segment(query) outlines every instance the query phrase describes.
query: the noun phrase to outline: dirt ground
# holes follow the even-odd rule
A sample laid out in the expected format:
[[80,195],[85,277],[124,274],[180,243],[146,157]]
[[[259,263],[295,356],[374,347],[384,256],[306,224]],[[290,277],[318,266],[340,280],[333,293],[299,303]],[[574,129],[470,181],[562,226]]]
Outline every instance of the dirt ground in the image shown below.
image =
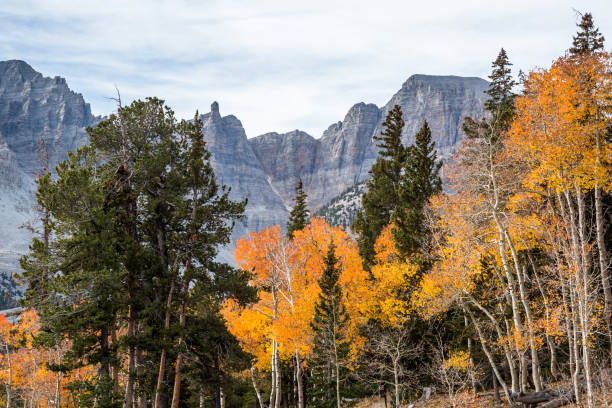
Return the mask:
[[[488,392],[476,397],[470,395],[458,398],[456,408],[511,408],[510,405],[504,402],[500,403],[496,402],[492,393]],[[439,395],[435,395],[431,400],[416,402],[409,404],[402,405],[402,408],[451,408],[452,404],[447,396]],[[358,408],[392,408],[389,399],[387,407],[385,407],[385,402],[383,398],[379,397],[372,397],[361,401],[353,407]],[[607,404],[603,399],[601,395],[596,395],[595,404],[596,408],[605,408],[612,407],[612,400],[609,395]],[[573,404],[565,406],[569,408],[582,408],[582,405]]]

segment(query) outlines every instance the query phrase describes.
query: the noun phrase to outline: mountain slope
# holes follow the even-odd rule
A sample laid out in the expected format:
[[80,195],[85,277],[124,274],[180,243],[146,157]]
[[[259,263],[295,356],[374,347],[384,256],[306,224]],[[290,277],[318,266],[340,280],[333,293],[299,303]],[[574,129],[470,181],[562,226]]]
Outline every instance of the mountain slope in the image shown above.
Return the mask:
[[18,259],[26,251],[32,234],[21,226],[34,220],[35,216],[34,184],[35,176],[41,169],[40,158],[40,141],[44,140],[47,147],[52,165],[66,157],[66,151],[75,149],[87,140],[85,127],[95,124],[99,119],[91,114],[90,105],[86,103],[81,95],[70,90],[62,77],[48,78],[37,72],[25,62],[17,60],[0,62],[0,272],[12,273],[18,271]]
[[[350,108],[343,121],[332,124],[318,140],[298,131],[285,134],[266,134],[249,140],[264,167],[272,185],[282,198],[286,206],[290,206],[294,188],[300,176],[303,180],[305,190],[309,197],[309,207],[315,211],[356,184],[366,179],[377,154],[377,148],[373,136],[380,134],[387,112],[397,104],[402,108],[405,125],[401,140],[406,144],[413,143],[415,134],[422,125],[424,120],[428,121],[441,158],[449,158],[460,139],[464,136],[461,128],[464,116],[481,116],[488,82],[479,78],[468,78],[453,76],[412,75],[381,109],[373,104],[359,103]],[[292,165],[295,160],[313,164],[301,167]],[[297,143],[298,133],[301,143]],[[265,163],[275,163],[267,167]],[[294,171],[282,171],[290,168]]]
[[[211,154],[211,161],[217,181],[220,185],[226,185],[231,188],[230,196],[233,200],[240,201],[248,197],[248,203],[244,220],[235,226],[232,237],[235,240],[251,231],[259,230],[268,225],[283,223],[288,214],[283,202],[269,183],[264,169],[248,141],[246,134],[240,121],[233,115],[222,117],[219,112],[219,104],[215,101],[211,106],[211,112],[202,116],[204,139]],[[221,257],[225,261],[232,262],[233,254],[226,248]]]
[[[403,140],[409,144],[425,118],[429,121],[436,142],[442,156],[448,156],[462,136],[461,123],[465,115],[481,115],[487,81],[476,78],[446,77],[415,75],[408,79],[384,107],[378,107],[374,104],[358,103],[350,108],[343,120],[330,125],[319,139],[298,130],[283,134],[271,133],[248,139],[240,121],[233,115],[221,116],[218,104],[213,102],[210,112],[202,116],[204,133],[218,182],[231,188],[230,196],[236,200],[249,199],[245,219],[235,227],[233,240],[272,224],[284,224],[293,202],[294,189],[299,178],[303,180],[312,212],[319,209],[340,224],[349,226],[363,185],[378,151],[372,137],[379,133],[387,112],[396,103],[402,106],[406,123]],[[87,142],[85,127],[95,125],[100,119],[92,115],[90,107],[79,93],[72,92],[62,77],[48,78],[37,72],[24,61],[0,61],[0,272],[15,272],[18,268],[18,259],[27,249],[32,234],[19,226],[35,218],[34,207],[35,174],[40,171],[40,139],[44,139],[54,164],[66,157],[67,152]],[[232,246],[223,249],[220,258],[232,262]],[[334,197],[347,193],[325,207]]]

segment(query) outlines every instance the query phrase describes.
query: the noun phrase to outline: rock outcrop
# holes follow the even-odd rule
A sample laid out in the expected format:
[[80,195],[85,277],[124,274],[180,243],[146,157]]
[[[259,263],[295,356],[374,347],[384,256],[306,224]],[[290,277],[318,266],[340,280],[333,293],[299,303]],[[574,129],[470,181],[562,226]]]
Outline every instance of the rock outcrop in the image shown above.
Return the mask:
[[25,62],[17,60],[0,62],[0,272],[15,272],[18,268],[18,260],[28,247],[32,234],[22,226],[34,220],[34,177],[41,169],[41,139],[45,144],[50,156],[51,166],[66,157],[66,152],[75,149],[87,141],[85,128],[96,123],[98,119],[91,114],[90,105],[86,103],[81,95],[70,90],[62,77],[47,78],[37,72]]
[[382,125],[388,112],[397,104],[401,106],[405,122],[402,140],[407,145],[413,143],[415,135],[426,119],[429,123],[440,157],[449,158],[463,134],[461,129],[464,116],[481,116],[488,82],[482,79],[447,76],[412,75],[386,105],[380,108],[373,104],[360,103],[352,106],[343,121],[332,124],[318,140],[302,132],[296,131],[280,135],[275,133],[262,135],[249,140],[265,170],[270,182],[288,208],[292,205],[293,190],[299,177],[303,179],[305,189],[309,197],[309,207],[315,211],[356,184],[365,180],[377,154],[377,147],[373,137],[382,131]]
[[259,230],[268,225],[283,223],[287,216],[287,211],[281,199],[268,181],[268,177],[261,163],[249,143],[245,132],[240,121],[232,115],[221,117],[218,103],[214,102],[211,106],[211,112],[202,116],[204,137],[208,149],[211,153],[211,161],[218,183],[231,188],[230,197],[237,201],[248,199],[248,203],[244,220],[236,225],[232,237],[236,239],[251,231]]
[[98,119],[91,114],[90,105],[84,101],[83,96],[70,90],[64,78],[57,76],[53,78],[44,77],[25,62],[17,60],[0,62],[0,137],[14,154],[19,166],[26,171],[30,172],[38,166],[40,154],[39,149],[41,137],[45,141],[53,163],[65,158],[66,152],[77,148],[87,141],[86,127],[95,124]]

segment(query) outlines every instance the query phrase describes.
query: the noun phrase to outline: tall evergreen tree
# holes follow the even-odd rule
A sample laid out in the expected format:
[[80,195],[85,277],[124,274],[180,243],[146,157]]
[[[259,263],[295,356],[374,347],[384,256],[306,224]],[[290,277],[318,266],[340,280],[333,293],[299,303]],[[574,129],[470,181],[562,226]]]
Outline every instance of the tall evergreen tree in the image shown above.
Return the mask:
[[492,116],[492,118],[500,129],[506,129],[509,127],[513,113],[513,106],[515,94],[513,92],[513,88],[516,84],[511,75],[511,64],[507,55],[506,51],[502,48],[492,65],[492,71],[488,78],[491,80],[489,88],[485,93],[490,97],[485,102],[484,107]]
[[370,171],[371,176],[366,183],[367,190],[362,197],[362,204],[363,210],[358,213],[352,227],[358,236],[359,251],[367,270],[371,266],[374,260],[374,244],[383,228],[389,223],[398,201],[397,190],[407,156],[407,150],[400,140],[404,123],[400,105],[395,105],[393,109],[389,112],[383,125],[384,129],[379,136],[374,137],[380,150],[376,161]]
[[417,252],[422,246],[422,242],[426,234],[423,218],[423,212],[426,204],[430,198],[441,190],[441,180],[439,174],[442,162],[437,159],[437,155],[429,126],[426,120],[416,135],[414,144],[408,148],[408,158],[398,188],[398,203],[393,216],[394,227],[393,232],[396,247],[402,256],[407,257]]
[[348,322],[348,314],[343,304],[341,287],[339,281],[341,273],[341,267],[335,253],[335,247],[332,241],[328,249],[324,264],[325,268],[319,282],[321,292],[315,307],[314,317],[311,324],[314,334],[314,342],[312,356],[310,363],[311,371],[311,376],[309,380],[309,397],[311,406],[325,408],[339,408],[341,403],[341,384],[345,378],[347,370],[346,366],[350,349],[350,345],[345,332]]
[[589,54],[604,50],[604,43],[605,39],[599,31],[599,29],[594,26],[593,18],[591,13],[581,14],[581,21],[577,25],[580,29],[573,38],[572,46],[568,51],[573,55],[580,55]]
[[42,345],[51,347],[56,344],[57,338],[66,338],[71,341],[71,348],[64,358],[61,364],[52,368],[58,371],[67,371],[90,365],[98,367],[96,377],[67,385],[75,389],[86,390],[79,404],[84,407],[96,405],[102,408],[118,407],[122,404],[112,390],[111,367],[118,365],[117,348],[111,341],[112,328],[117,315],[125,300],[121,284],[126,276],[121,263],[121,258],[115,250],[116,210],[105,207],[104,181],[97,170],[98,156],[93,148],[84,146],[57,167],[57,180],[47,174],[37,180],[38,186],[37,196],[39,205],[52,216],[52,235],[47,247],[40,238],[34,238],[29,254],[20,261],[24,271],[20,278],[27,285],[24,304],[35,309],[40,317],[41,325],[39,341]]
[[511,64],[503,47],[492,64],[492,71],[489,77],[491,81],[488,89],[486,92],[489,97],[484,103],[485,110],[488,114],[488,117],[481,119],[476,119],[469,117],[465,117],[463,125],[463,130],[468,138],[478,138],[485,137],[495,150],[501,146],[500,139],[505,131],[509,130],[514,114],[514,100],[517,95],[513,92],[513,88],[516,84],[511,74]]
[[[223,324],[218,312],[220,301],[232,297],[242,303],[253,300],[255,295],[249,287],[247,274],[215,260],[219,246],[229,242],[234,220],[242,216],[246,202],[232,202],[227,188],[217,186],[203,138],[201,120],[178,122],[160,99],[150,98],[124,107],[94,128],[88,129],[92,145],[82,148],[58,166],[56,179],[44,174],[38,181],[38,200],[42,209],[50,213],[50,238],[48,246],[36,238],[27,256],[22,260],[24,282],[27,286],[25,303],[38,310],[42,334],[56,334],[71,340],[72,347],[59,370],[68,371],[83,365],[98,366],[98,375],[74,387],[89,389],[91,399],[79,406],[109,407],[144,405],[167,406],[171,395],[175,406],[190,396],[181,394],[183,376],[191,383],[191,369],[183,357],[187,350],[186,339],[194,328],[202,325],[202,315],[196,312],[205,306],[207,321]],[[128,355],[125,394],[119,387],[120,352]],[[190,345],[192,354],[211,356],[197,347],[207,347],[204,342]],[[174,364],[168,364],[163,356],[174,359]],[[173,392],[166,392],[174,383]]]
[[293,237],[293,233],[302,229],[305,228],[309,221],[309,211],[307,207],[307,194],[304,192],[302,179],[300,178],[295,190],[296,192],[294,200],[295,203],[290,213],[287,223],[287,237],[291,240]]

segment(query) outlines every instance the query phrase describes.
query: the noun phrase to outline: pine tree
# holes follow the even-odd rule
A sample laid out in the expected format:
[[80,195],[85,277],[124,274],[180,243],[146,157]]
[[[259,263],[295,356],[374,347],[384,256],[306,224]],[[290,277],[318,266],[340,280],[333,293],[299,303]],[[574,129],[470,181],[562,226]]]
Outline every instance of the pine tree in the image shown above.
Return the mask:
[[350,345],[345,332],[348,322],[348,314],[343,304],[341,288],[339,282],[341,271],[335,252],[335,247],[332,241],[328,249],[324,264],[325,268],[321,277],[318,282],[321,290],[315,309],[314,317],[311,325],[314,332],[314,342],[312,356],[310,361],[311,375],[309,382],[310,389],[308,394],[311,406],[325,408],[339,408],[341,403],[341,384],[346,376],[346,366],[350,349]]
[[[113,323],[124,301],[121,283],[125,277],[121,262],[122,257],[115,250],[116,212],[112,209],[105,208],[104,182],[97,170],[98,157],[93,147],[83,147],[57,166],[57,179],[52,179],[48,174],[37,180],[38,190],[37,196],[40,207],[51,214],[53,228],[49,245],[45,245],[39,238],[35,238],[28,255],[21,260],[21,265],[24,270],[21,279],[27,286],[24,304],[37,310],[41,323],[41,335],[38,341],[44,346],[54,346],[58,337],[71,340],[71,349],[60,366],[52,368],[58,371],[69,371],[85,365],[99,366],[96,378],[85,379],[77,384],[67,385],[89,390],[91,403],[103,408],[120,407],[120,403],[117,396],[112,392],[111,367],[118,364],[116,345],[110,343]],[[82,402],[81,406],[91,406]]]
[[581,21],[577,25],[580,29],[573,38],[572,46],[568,51],[573,55],[578,55],[591,54],[599,51],[603,51],[605,38],[594,25],[593,19],[591,13],[585,13],[581,15]]
[[393,220],[394,224],[393,235],[397,249],[403,257],[407,257],[417,252],[422,246],[422,242],[426,234],[423,218],[423,213],[425,206],[430,198],[441,190],[441,180],[439,174],[442,162],[438,160],[431,132],[426,120],[416,135],[414,144],[408,148],[408,158],[398,188],[398,204],[394,213]]
[[[138,405],[144,407],[155,394],[174,395],[174,407],[189,397],[181,393],[183,379],[192,382],[192,361],[183,361],[187,336],[202,320],[195,312],[205,304],[209,319],[223,321],[218,314],[220,301],[232,297],[242,304],[254,300],[255,293],[248,285],[248,274],[216,260],[218,247],[229,243],[234,221],[242,216],[246,202],[232,202],[227,187],[217,185],[203,137],[201,120],[178,122],[169,108],[156,97],[143,101],[136,101],[88,130],[92,145],[80,149],[57,167],[57,178],[45,175],[38,180],[38,200],[41,208],[50,214],[48,246],[36,238],[27,256],[22,259],[23,281],[27,286],[25,302],[39,313],[42,333],[52,333],[71,341],[71,349],[59,370],[69,371],[83,365],[98,366],[98,376],[68,386],[89,388],[91,404],[101,408]],[[119,386],[120,354],[127,355],[125,396]],[[167,387],[173,376],[175,392],[166,392]],[[175,357],[174,365],[167,363],[162,355]],[[210,356],[206,351],[191,348],[192,353]],[[161,377],[161,384],[154,380]]]
[[512,90],[516,84],[511,75],[511,65],[506,52],[503,47],[492,65],[492,71],[488,78],[491,80],[489,88],[485,93],[489,96],[489,100],[485,101],[484,107],[491,115],[500,128],[508,129],[513,113],[513,105],[515,95]]
[[293,232],[304,229],[309,221],[309,211],[306,204],[307,200],[307,194],[304,192],[303,187],[302,179],[300,178],[295,190],[296,192],[294,200],[295,204],[292,209],[287,222],[287,237],[292,240],[293,236]]
[[403,169],[407,156],[407,150],[400,140],[404,123],[400,106],[396,104],[393,109],[389,112],[383,125],[384,129],[380,136],[375,136],[374,139],[381,142],[376,146],[380,148],[379,155],[370,172],[371,176],[366,183],[367,190],[362,197],[363,211],[359,211],[351,228],[358,234],[359,251],[364,263],[364,268],[369,269],[374,260],[374,244],[381,231],[389,222],[398,202],[397,191]]
[[492,64],[492,73],[488,76],[491,80],[489,88],[486,92],[489,97],[485,102],[485,110],[488,114],[488,117],[481,119],[476,119],[469,117],[465,117],[463,125],[463,130],[468,138],[480,138],[485,137],[495,150],[501,146],[500,143],[503,133],[509,129],[514,115],[514,100],[516,96],[512,89],[516,84],[511,75],[511,64],[505,51],[502,47],[497,57]]

